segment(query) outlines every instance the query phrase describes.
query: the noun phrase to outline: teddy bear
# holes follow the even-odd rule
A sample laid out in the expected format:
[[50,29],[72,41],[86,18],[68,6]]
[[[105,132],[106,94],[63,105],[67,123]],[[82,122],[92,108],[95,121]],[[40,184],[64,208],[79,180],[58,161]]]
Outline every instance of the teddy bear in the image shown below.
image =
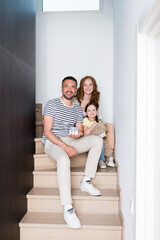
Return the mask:
[[106,137],[106,132],[107,134],[108,129],[105,123],[101,122],[97,122],[93,128],[91,129],[90,133],[93,135],[97,135],[103,138],[104,146],[104,155],[107,157],[111,156],[112,152],[112,149],[109,144],[105,137]]

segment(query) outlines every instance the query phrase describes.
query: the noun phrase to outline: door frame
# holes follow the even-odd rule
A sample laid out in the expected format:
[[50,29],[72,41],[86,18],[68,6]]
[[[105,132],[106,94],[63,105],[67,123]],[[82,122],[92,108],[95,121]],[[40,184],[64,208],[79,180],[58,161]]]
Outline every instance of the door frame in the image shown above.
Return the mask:
[[146,10],[139,20],[137,27],[137,88],[137,105],[136,128],[136,240],[149,240],[154,239],[154,213],[155,189],[154,184],[155,168],[154,159],[156,158],[155,149],[156,130],[155,127],[156,107],[155,109],[156,102],[155,93],[157,85],[156,84],[156,40],[160,32],[160,0],[156,0],[151,7],[147,6]]

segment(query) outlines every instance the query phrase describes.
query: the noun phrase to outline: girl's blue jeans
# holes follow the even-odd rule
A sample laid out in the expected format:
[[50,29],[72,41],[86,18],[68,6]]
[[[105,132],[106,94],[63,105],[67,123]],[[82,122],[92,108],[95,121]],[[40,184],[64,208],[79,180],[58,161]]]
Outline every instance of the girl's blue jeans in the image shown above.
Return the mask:
[[104,142],[103,145],[102,150],[99,160],[105,161],[104,150]]

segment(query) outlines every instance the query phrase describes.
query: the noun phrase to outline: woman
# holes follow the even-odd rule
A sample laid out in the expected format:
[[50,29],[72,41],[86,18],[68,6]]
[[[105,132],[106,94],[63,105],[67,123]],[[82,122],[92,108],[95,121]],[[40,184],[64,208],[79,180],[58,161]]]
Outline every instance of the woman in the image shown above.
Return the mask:
[[[86,117],[85,108],[87,104],[91,102],[96,104],[99,105],[98,113],[98,118],[101,119],[102,119],[101,112],[101,107],[99,104],[100,98],[100,93],[98,90],[97,84],[95,79],[91,76],[86,76],[80,80],[80,86],[77,91],[77,99],[82,108],[83,112],[83,116]],[[106,124],[108,129],[105,140],[103,141],[107,141],[107,146],[105,149],[105,156],[107,156],[107,159],[106,164],[111,167],[114,167],[113,157],[114,149],[114,129],[112,124],[108,124],[109,123]],[[106,166],[104,162],[100,165],[100,164],[98,165],[102,168],[105,168]]]

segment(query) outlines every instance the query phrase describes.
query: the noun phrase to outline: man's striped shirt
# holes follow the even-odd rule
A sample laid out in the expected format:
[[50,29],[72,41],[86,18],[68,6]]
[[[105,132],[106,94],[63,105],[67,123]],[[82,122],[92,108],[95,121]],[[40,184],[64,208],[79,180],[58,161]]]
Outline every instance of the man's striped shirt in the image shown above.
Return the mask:
[[[68,136],[70,127],[73,127],[76,123],[80,123],[83,122],[83,114],[82,109],[74,100],[73,102],[73,106],[71,107],[65,105],[62,100],[61,97],[60,97],[48,101],[44,109],[43,114],[43,115],[47,115],[54,118],[53,126],[52,127],[52,131],[56,136],[60,138]],[[45,145],[47,139],[43,133],[42,143]]]

